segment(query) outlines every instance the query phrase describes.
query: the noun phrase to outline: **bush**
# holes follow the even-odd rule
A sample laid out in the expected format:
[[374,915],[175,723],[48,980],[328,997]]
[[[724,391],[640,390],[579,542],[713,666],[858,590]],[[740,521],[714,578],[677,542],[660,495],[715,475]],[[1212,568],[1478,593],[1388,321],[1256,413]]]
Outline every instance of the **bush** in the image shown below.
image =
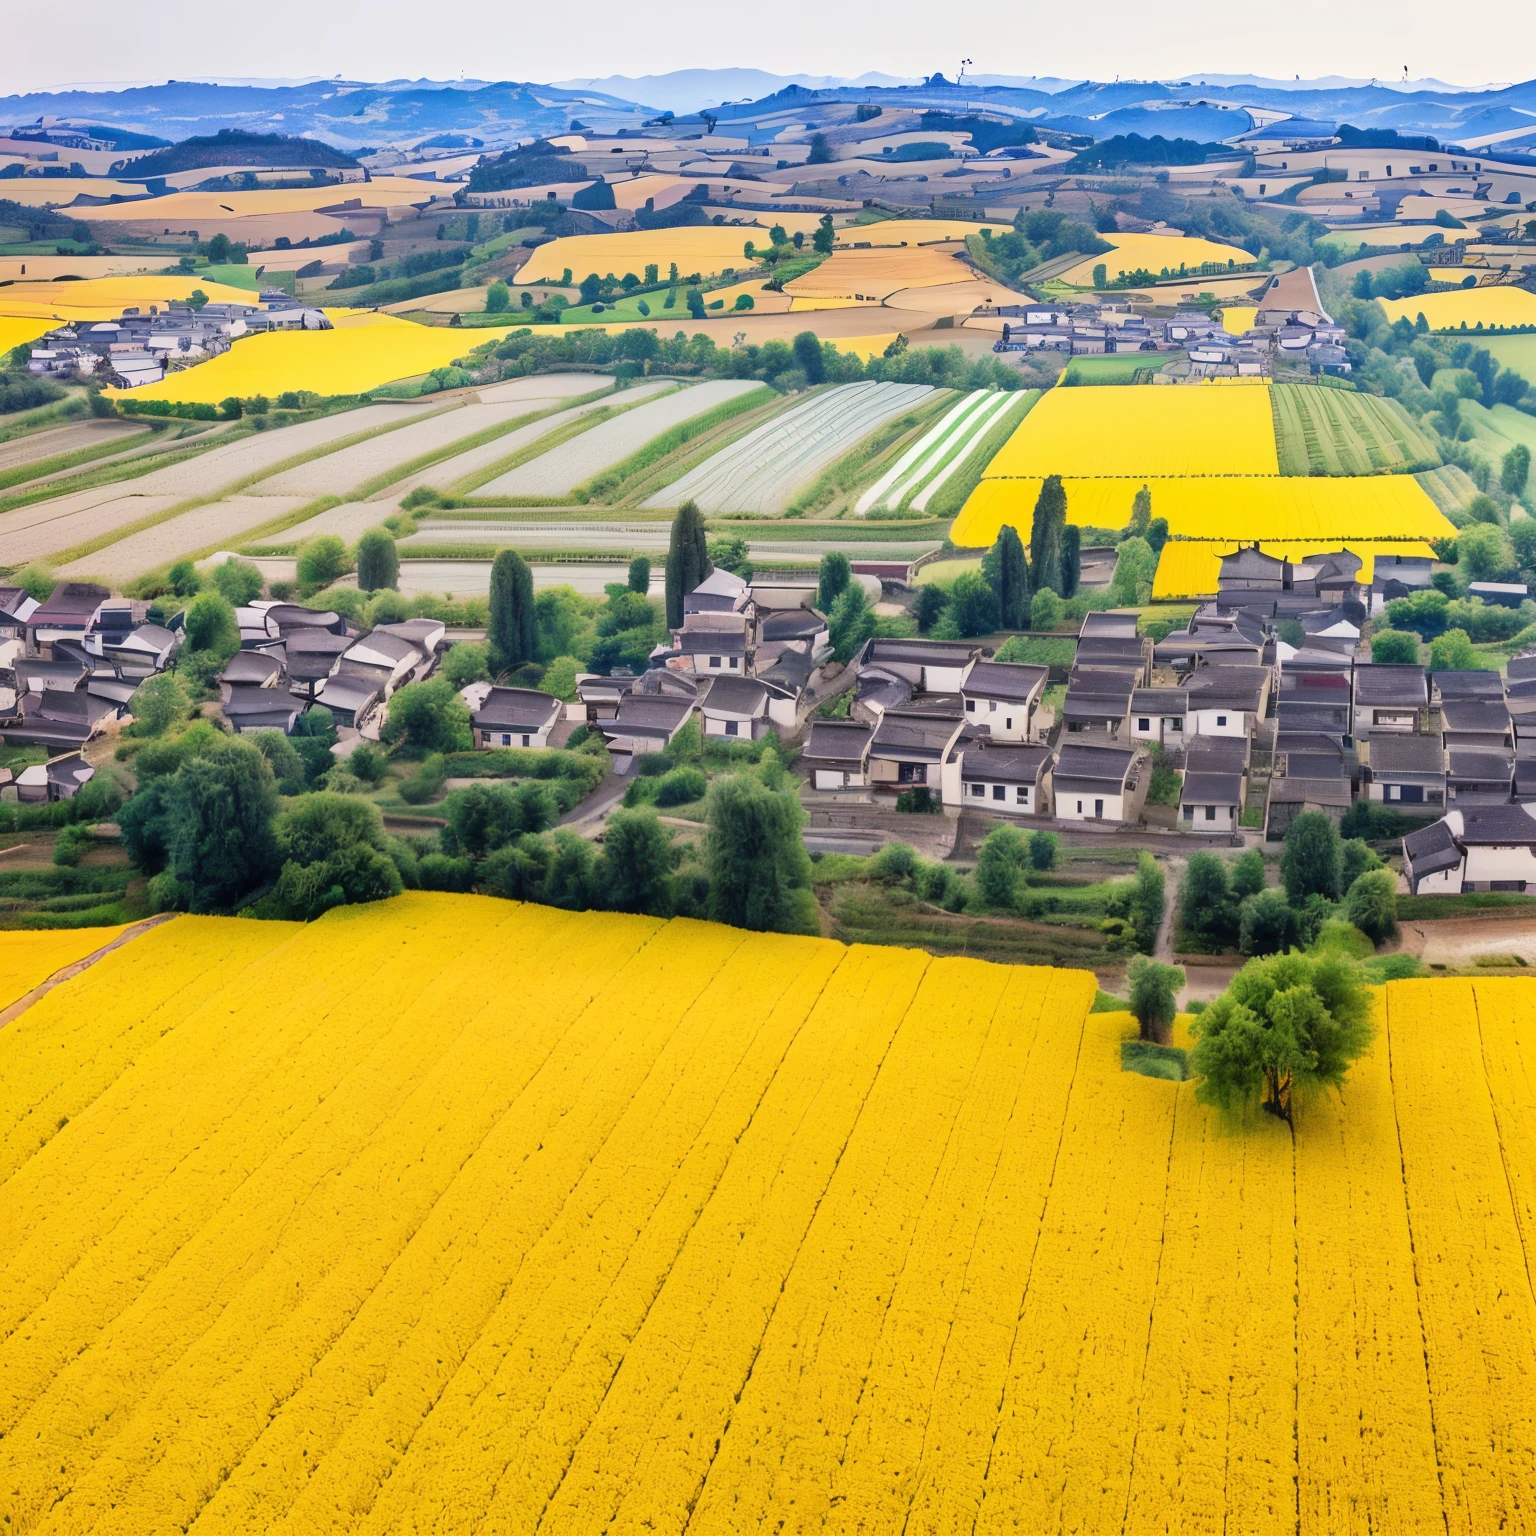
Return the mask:
[[1055,833],[1037,829],[1031,834],[1028,847],[1030,864],[1033,869],[1044,872],[1053,868],[1057,860],[1059,839]]
[[1239,949],[1246,956],[1255,957],[1286,951],[1296,942],[1296,916],[1282,891],[1275,889],[1267,889],[1241,903]]
[[892,842],[883,847],[871,862],[870,869],[875,878],[892,883],[901,883],[912,877],[917,866],[917,856],[911,846],[900,842]]
[[474,862],[468,858],[456,858],[441,854],[429,854],[419,860],[418,872],[422,890],[466,893],[472,890],[474,879]]
[[302,591],[312,593],[333,585],[347,570],[346,548],[342,540],[335,535],[318,535],[301,545],[298,555],[296,575]]
[[359,588],[370,593],[383,589],[398,588],[399,559],[394,539],[388,531],[383,529],[372,529],[361,535],[356,548],[356,569]]
[[1012,909],[1016,904],[1018,892],[1027,858],[1024,840],[1018,830],[1010,826],[999,826],[987,835],[979,852],[975,876],[976,891],[979,899],[985,907]]
[[1346,904],[1348,920],[1378,946],[1397,932],[1396,899],[1396,877],[1388,870],[1381,868],[1363,872],[1349,888]]
[[688,766],[679,766],[669,770],[661,776],[653,798],[656,806],[665,807],[691,803],[703,798],[707,792],[708,782],[704,773],[699,769]]

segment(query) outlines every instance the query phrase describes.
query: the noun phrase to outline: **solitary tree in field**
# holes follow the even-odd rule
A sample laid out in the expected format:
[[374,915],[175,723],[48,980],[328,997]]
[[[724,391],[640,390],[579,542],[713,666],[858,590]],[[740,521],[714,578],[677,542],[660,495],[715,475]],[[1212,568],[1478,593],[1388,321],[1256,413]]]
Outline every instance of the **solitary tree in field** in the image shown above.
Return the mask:
[[1373,1033],[1368,992],[1353,966],[1333,953],[1315,957],[1294,953],[1247,963],[1225,993],[1196,1017],[1191,1029],[1198,1037],[1190,1062],[1201,1101],[1231,1109],[1258,1099],[1264,1110],[1292,1123],[1296,1088],[1342,1085],[1350,1067],[1370,1044]]
[[499,670],[515,668],[532,659],[536,648],[536,624],[532,575],[526,563],[515,551],[503,549],[491,565],[488,637],[493,668]]
[[666,620],[669,628],[681,628],[683,621],[683,600],[713,569],[707,550],[707,536],[703,517],[695,503],[689,499],[680,506],[673,521],[665,575]]
[[1143,956],[1136,956],[1128,968],[1131,1011],[1138,1020],[1141,1040],[1167,1045],[1177,1009],[1176,998],[1186,979],[1182,969],[1152,961]]
[[1151,521],[1152,501],[1149,487],[1144,484],[1136,493],[1133,499],[1131,520],[1123,532],[1125,537],[1136,536],[1145,538]]
[[1022,629],[1029,620],[1029,572],[1023,546],[1015,528],[1005,525],[1000,531],[996,542],[983,561],[983,571],[997,598],[999,610],[999,624],[1002,629]]
[[835,239],[835,232],[831,215],[826,213],[820,220],[812,238],[813,249],[820,254],[830,255],[834,247]]

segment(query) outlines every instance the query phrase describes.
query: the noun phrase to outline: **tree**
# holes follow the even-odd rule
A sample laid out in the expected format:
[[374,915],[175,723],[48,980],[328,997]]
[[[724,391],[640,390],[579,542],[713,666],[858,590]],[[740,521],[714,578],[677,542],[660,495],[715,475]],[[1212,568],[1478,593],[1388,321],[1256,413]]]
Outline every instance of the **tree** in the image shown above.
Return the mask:
[[1062,600],[1052,589],[1046,588],[1035,592],[1031,600],[1030,619],[1031,627],[1037,630],[1047,630],[1059,627],[1065,618],[1065,608]]
[[650,559],[644,556],[637,556],[630,561],[627,576],[627,584],[629,591],[642,595],[649,594],[652,566]]
[[1081,576],[1081,529],[1073,524],[1066,524],[1062,531],[1062,581],[1060,595],[1069,599],[1077,594]]
[[1152,518],[1145,536],[1149,546],[1156,555],[1160,555],[1169,537],[1169,526],[1166,518],[1160,517]]
[[707,319],[705,303],[702,291],[696,287],[689,287],[684,294],[690,318],[700,321]]
[[212,756],[192,758],[177,770],[164,793],[161,840],[166,854],[166,867],[195,913],[227,911],[276,873],[279,855],[274,827],[278,802],[272,772],[261,752],[250,744],[235,738]]
[[216,566],[213,573],[214,584],[221,595],[234,607],[246,606],[260,596],[264,583],[260,569],[250,561],[232,557]]
[[380,528],[366,531],[359,539],[356,549],[356,564],[358,587],[366,592],[398,588],[399,559],[394,538],[387,530]]
[[1281,877],[1287,900],[1293,907],[1299,906],[1311,895],[1318,894],[1333,902],[1341,895],[1341,848],[1337,826],[1325,813],[1307,812],[1295,817],[1286,834],[1281,862]]
[[191,697],[179,676],[172,672],[163,672],[145,679],[135,690],[129,706],[135,722],[135,735],[162,736],[171,726],[187,719],[192,709]]
[[1169,1043],[1171,1027],[1177,1012],[1177,994],[1185,984],[1185,974],[1182,969],[1152,961],[1143,956],[1135,956],[1128,967],[1130,1010],[1139,1022],[1141,1040],[1165,1045]]
[[469,709],[446,678],[440,677],[399,687],[390,699],[387,719],[381,735],[387,745],[405,745],[426,751],[450,752],[467,751],[472,744]]
[[488,642],[493,668],[498,671],[517,667],[534,658],[537,644],[533,583],[531,570],[515,550],[503,549],[495,556],[490,575]]
[[812,137],[808,156],[805,163],[809,165],[830,164],[835,158],[829,142],[825,134],[816,132]]
[[1265,866],[1262,851],[1252,847],[1233,862],[1230,875],[1231,890],[1234,898],[1240,902],[1250,896],[1256,895],[1265,889]]
[[1431,642],[1429,668],[1430,672],[1445,671],[1477,670],[1482,666],[1465,629],[1456,628],[1439,635]]
[[1351,837],[1341,842],[1341,889],[1348,892],[1358,878],[1365,872],[1382,868],[1382,861],[1361,837]]
[[262,753],[272,771],[279,794],[292,797],[305,793],[309,777],[304,760],[291,739],[279,730],[264,730],[245,737]]
[[709,914],[717,921],[748,929],[794,932],[818,932],[814,900],[810,888],[810,861],[800,833],[806,817],[792,786],[773,790],[753,775],[742,773],[717,778],[709,789],[704,854],[709,883]]
[[1495,581],[1514,565],[1513,550],[1502,528],[1495,524],[1480,523],[1461,530],[1456,539],[1457,566],[1459,574],[1467,581]]
[[297,562],[296,573],[301,590],[310,593],[321,590],[335,583],[347,570],[345,545],[339,537],[332,535],[319,535],[310,539],[300,546]]
[[559,808],[549,784],[536,780],[527,780],[517,784],[480,782],[450,792],[442,808],[447,823],[442,834],[443,851],[451,856],[466,856],[479,860],[525,834],[545,832],[558,821]]
[[812,237],[813,250],[824,255],[831,255],[835,242],[835,232],[831,215],[823,214]]
[[1137,536],[1145,538],[1151,521],[1152,501],[1149,487],[1144,484],[1136,493],[1133,499],[1132,512],[1130,522],[1123,531],[1123,537]]
[[1349,888],[1346,903],[1346,914],[1350,922],[1378,946],[1397,933],[1396,877],[1391,871],[1381,868],[1363,872]]
[[1524,444],[1517,444],[1505,453],[1501,462],[1501,487],[1508,495],[1517,496],[1524,491],[1529,475],[1531,456],[1529,447]]
[[1015,906],[1019,888],[1028,859],[1026,844],[1020,832],[1012,826],[999,826],[989,833],[978,853],[975,877],[977,895],[985,906],[1010,910]]
[[191,651],[205,651],[217,654],[221,661],[233,656],[240,646],[239,628],[232,604],[217,591],[207,591],[196,596],[186,611],[183,624],[186,648]]
[[1296,915],[1280,889],[1266,889],[1243,900],[1240,905],[1239,950],[1246,956],[1260,956],[1285,951],[1295,943],[1297,926]]
[[982,575],[966,570],[951,585],[947,620],[961,639],[993,634],[999,627],[998,601],[992,587]]
[[273,897],[285,914],[300,920],[310,920],[333,906],[384,899],[401,893],[401,874],[386,852],[388,845],[380,812],[374,805],[355,796],[322,792],[303,796],[284,811],[277,824],[277,842],[284,862]]
[[1121,542],[1110,592],[1111,601],[1118,607],[1141,606],[1150,601],[1153,582],[1159,560],[1144,537],[1133,536]]
[[1420,642],[1415,634],[1387,629],[1374,634],[1371,639],[1372,662],[1378,664],[1415,664],[1418,660]]
[[1154,951],[1165,908],[1165,873],[1151,853],[1143,850],[1139,853],[1137,874],[1133,878],[1129,901],[1129,914],[1138,947],[1148,955]]
[[1182,926],[1188,933],[1217,947],[1225,948],[1234,945],[1238,937],[1239,915],[1230,887],[1228,869],[1224,860],[1213,852],[1201,850],[1191,854],[1185,874],[1182,904]]
[[824,614],[830,614],[833,605],[847,587],[851,579],[851,566],[847,556],[843,552],[834,550],[822,555],[819,566],[817,595],[815,607]]
[[1248,963],[1225,992],[1194,1019],[1191,1027],[1197,1038],[1191,1057],[1199,1101],[1231,1109],[1258,1098],[1264,1110],[1292,1123],[1296,1088],[1341,1087],[1353,1062],[1368,1048],[1373,1034],[1368,991],[1351,964],[1333,953],[1315,957],[1292,954]]
[[497,279],[488,286],[486,297],[486,313],[505,313],[510,307],[510,289],[504,279]]
[[1044,480],[1035,505],[1030,544],[1029,559],[1033,586],[1036,591],[1048,589],[1063,595],[1063,534],[1066,524],[1067,499],[1060,475],[1051,475]]
[[443,656],[440,675],[447,679],[455,691],[460,691],[471,683],[489,679],[489,648],[485,644],[465,642],[458,642],[451,646]]
[[1024,628],[1029,621],[1029,574],[1024,548],[1015,528],[1006,524],[1000,530],[996,541],[983,560],[982,571],[997,600],[1000,628],[1016,630]]
[[707,550],[707,536],[703,517],[695,503],[689,499],[679,507],[672,524],[665,578],[666,624],[671,629],[682,628],[684,598],[712,572]]
[[804,373],[808,384],[815,385],[822,383],[825,378],[826,363],[822,342],[814,331],[802,331],[795,336],[792,343],[792,350],[796,363]]
[[599,880],[608,905],[616,910],[659,916],[671,915],[670,883],[676,856],[669,831],[663,827],[653,809],[616,810],[607,820]]
[[851,660],[874,634],[876,619],[862,585],[852,581],[838,598],[829,617],[829,638],[835,660],[845,663]]

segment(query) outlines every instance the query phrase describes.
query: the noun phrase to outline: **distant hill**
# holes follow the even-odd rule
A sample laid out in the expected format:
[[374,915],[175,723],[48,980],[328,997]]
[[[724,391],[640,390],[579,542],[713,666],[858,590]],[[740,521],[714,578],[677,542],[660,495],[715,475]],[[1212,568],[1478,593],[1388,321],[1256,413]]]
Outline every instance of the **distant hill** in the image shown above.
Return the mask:
[[135,177],[156,177],[205,167],[242,166],[306,169],[316,167],[339,170],[359,168],[356,159],[317,139],[273,134],[258,134],[227,128],[213,135],[189,138],[150,155],[131,161]]

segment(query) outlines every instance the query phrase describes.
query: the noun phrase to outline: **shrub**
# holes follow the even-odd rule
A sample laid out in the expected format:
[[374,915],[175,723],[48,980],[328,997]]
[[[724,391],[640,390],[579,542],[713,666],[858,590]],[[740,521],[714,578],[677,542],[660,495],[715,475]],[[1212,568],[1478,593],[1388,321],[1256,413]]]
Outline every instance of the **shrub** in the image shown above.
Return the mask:
[[664,807],[691,803],[703,798],[707,792],[708,782],[704,773],[695,767],[679,766],[671,769],[661,776],[654,798],[654,804]]
[[1396,877],[1388,870],[1380,868],[1363,872],[1350,887],[1346,903],[1348,920],[1378,946],[1397,932],[1396,901]]

